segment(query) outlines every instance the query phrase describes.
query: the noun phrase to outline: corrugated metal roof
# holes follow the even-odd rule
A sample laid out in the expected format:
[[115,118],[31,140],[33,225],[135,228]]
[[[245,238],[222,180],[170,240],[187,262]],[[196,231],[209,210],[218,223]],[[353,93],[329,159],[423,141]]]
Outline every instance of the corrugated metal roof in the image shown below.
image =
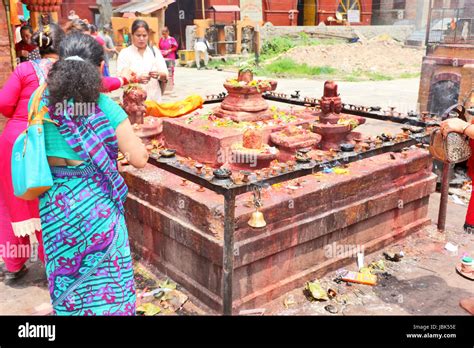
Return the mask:
[[215,5],[209,8],[212,10],[214,10],[217,12],[240,12],[240,10],[239,6],[233,5]]
[[164,7],[169,5],[175,2],[175,0],[149,0],[147,1],[133,1],[120,6],[116,8],[113,12],[116,13],[134,13],[149,14],[161,9]]

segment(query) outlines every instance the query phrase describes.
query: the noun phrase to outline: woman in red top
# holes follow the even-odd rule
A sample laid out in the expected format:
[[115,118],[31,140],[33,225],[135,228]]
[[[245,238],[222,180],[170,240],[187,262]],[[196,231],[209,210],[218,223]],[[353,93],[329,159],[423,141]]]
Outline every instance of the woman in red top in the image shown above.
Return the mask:
[[[28,103],[31,96],[40,84],[44,83],[51,67],[58,58],[59,43],[64,36],[64,32],[55,24],[50,24],[50,31],[35,33],[32,40],[37,43],[42,58],[38,60],[28,61],[18,65],[0,91],[0,113],[9,119],[0,137],[0,176],[0,244],[5,252],[2,256],[6,267],[5,279],[7,283],[18,279],[26,273],[26,268],[25,264],[31,255],[30,243],[38,240],[38,257],[44,262],[44,257],[41,233],[41,225],[39,215],[38,200],[27,201],[17,198],[13,192],[11,169],[11,157],[13,145],[20,133],[27,129],[28,117]],[[16,250],[16,255],[11,251]]]
[[105,41],[100,37],[98,33],[97,28],[95,25],[90,25],[89,27],[90,35],[95,38],[98,43],[103,47],[105,47]]

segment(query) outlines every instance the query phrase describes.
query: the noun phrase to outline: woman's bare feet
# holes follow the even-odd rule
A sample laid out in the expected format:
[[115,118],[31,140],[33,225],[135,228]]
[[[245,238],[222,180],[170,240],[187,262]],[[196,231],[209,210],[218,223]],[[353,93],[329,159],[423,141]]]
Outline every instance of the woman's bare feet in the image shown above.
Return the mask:
[[464,299],[460,301],[460,306],[472,315],[474,315],[474,297],[470,298]]

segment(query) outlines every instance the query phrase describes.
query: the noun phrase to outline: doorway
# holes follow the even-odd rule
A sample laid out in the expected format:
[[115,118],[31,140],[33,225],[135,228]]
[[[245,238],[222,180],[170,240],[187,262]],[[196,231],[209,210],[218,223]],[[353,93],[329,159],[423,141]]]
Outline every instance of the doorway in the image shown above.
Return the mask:
[[431,88],[430,95],[428,110],[432,113],[436,114],[439,116],[443,116],[443,113],[450,107],[458,103],[459,97],[460,88],[460,84],[458,81],[446,80],[442,80],[432,84]]
[[196,9],[194,1],[184,0],[178,0],[173,3],[169,5],[165,13],[165,25],[170,29],[170,35],[174,37],[178,42],[180,49],[186,49],[186,26],[194,24],[195,13]]
[[299,0],[297,9],[298,11],[298,26],[314,26],[318,24],[317,15],[317,0]]

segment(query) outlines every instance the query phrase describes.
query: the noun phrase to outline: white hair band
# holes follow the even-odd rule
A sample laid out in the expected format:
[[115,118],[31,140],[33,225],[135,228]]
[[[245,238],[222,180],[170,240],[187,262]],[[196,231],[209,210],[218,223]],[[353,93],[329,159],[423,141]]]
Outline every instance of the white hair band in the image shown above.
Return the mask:
[[65,58],[65,60],[69,60],[80,61],[84,61],[84,59],[78,56],[72,56]]

